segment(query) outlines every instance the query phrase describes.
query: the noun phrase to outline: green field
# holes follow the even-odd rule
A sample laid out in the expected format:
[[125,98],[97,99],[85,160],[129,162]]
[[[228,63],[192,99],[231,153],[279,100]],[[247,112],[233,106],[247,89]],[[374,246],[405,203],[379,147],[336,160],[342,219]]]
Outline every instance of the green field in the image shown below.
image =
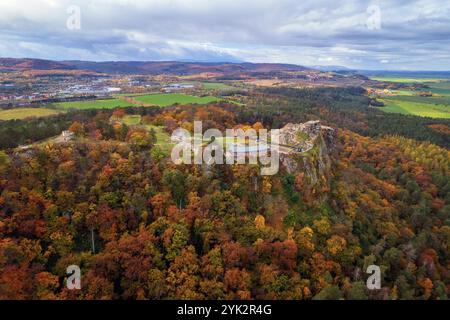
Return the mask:
[[[176,104],[205,104],[222,100],[221,99],[213,96],[207,96],[201,97],[178,93],[165,93],[163,94],[151,94],[143,95],[141,94],[137,95],[131,94],[126,96],[132,97],[135,101],[150,105],[161,106],[168,106]],[[49,105],[52,108],[62,110],[77,109],[81,110],[92,109],[112,109],[120,107],[132,107],[137,105],[132,103],[133,101],[129,102],[117,95],[115,98],[111,99],[87,100],[82,101],[60,102]]]
[[4,110],[0,111],[0,120],[5,120],[23,119],[31,117],[44,117],[53,115],[57,114],[61,112],[56,110],[44,108],[16,108],[14,109]]
[[391,93],[396,96],[411,96],[415,93],[410,90],[391,90]]
[[78,101],[64,102],[60,102],[52,104],[51,106],[58,109],[68,110],[71,109],[113,109],[117,107],[129,107],[134,105],[122,99],[117,98],[115,99],[91,100]]
[[[429,88],[424,88],[419,91],[414,91],[406,89],[396,90],[391,90],[391,95],[380,97],[380,100],[386,105],[377,109],[387,112],[435,118],[450,118],[450,83],[448,80],[444,80],[429,78],[400,78],[378,77],[379,80],[387,81],[398,80],[395,82],[410,82],[426,84]],[[433,96],[424,97],[419,95],[421,91],[427,92],[431,92]]]
[[179,93],[169,93],[167,94],[155,94],[145,95],[134,97],[135,100],[146,104],[158,106],[168,106],[176,104],[205,104],[221,100],[221,99],[213,96],[209,96],[201,97],[195,96]]
[[113,94],[112,97],[117,98],[129,97],[140,96],[144,94],[142,93],[120,93],[116,94]]
[[428,90],[435,94],[440,95],[449,96],[450,98],[450,81],[443,81],[437,83],[429,84],[430,88]]
[[371,80],[387,82],[408,83],[416,83],[435,82],[439,82],[444,80],[446,79],[430,78],[426,78],[398,77],[393,77],[385,76],[387,77],[380,76],[376,76],[378,77],[370,77]]
[[[450,105],[450,96],[439,95],[426,97],[421,96],[416,93],[418,92],[411,92],[410,96],[405,94],[401,95],[396,95],[392,96],[393,99],[405,102],[419,103],[426,104],[433,104],[440,105],[438,104],[446,105]],[[385,99],[389,99],[391,98],[391,96],[389,96]]]
[[392,98],[388,98],[379,100],[385,103],[385,107],[377,108],[383,111],[388,112],[419,116],[423,117],[440,118],[450,118],[450,106],[448,105],[428,103],[407,101],[403,101],[398,99]]

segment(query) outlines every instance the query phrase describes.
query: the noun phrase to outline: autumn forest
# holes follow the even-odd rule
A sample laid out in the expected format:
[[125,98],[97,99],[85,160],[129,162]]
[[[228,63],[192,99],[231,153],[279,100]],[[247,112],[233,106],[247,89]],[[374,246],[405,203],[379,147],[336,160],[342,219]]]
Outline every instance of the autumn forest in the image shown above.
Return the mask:
[[[0,299],[373,299],[447,299],[450,292],[450,174],[449,135],[432,127],[449,127],[449,121],[383,113],[369,106],[364,90],[352,87],[308,89],[258,88],[237,92],[235,101],[221,101],[204,104],[178,104],[162,108],[129,107],[98,110],[74,110],[49,117],[5,121],[0,124],[0,274]],[[205,128],[280,128],[287,124],[316,120],[334,129],[336,133],[329,142],[324,136],[313,149],[295,158],[296,169],[283,165],[275,176],[262,176],[257,165],[175,165],[170,158],[170,149],[164,143],[177,126],[192,130],[193,120],[201,120]],[[80,290],[69,290],[66,285],[66,269],[70,264],[79,266],[82,274]],[[369,290],[366,285],[368,265],[378,265],[381,270],[381,289]],[[64,130],[68,130],[72,138],[68,141],[50,140]],[[131,119],[139,119],[139,123],[130,123]]]

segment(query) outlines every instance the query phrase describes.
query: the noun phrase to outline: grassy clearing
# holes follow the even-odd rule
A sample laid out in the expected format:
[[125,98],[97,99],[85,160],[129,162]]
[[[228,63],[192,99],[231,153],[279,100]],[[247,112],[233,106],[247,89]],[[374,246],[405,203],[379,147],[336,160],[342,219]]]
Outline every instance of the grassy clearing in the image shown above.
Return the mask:
[[122,122],[128,126],[135,125],[139,125],[141,122],[141,116],[139,115],[127,115],[123,117]]
[[167,94],[153,94],[134,97],[135,100],[146,104],[158,106],[168,106],[176,104],[205,104],[213,102],[220,101],[221,99],[213,96],[209,96],[201,97],[195,96],[179,93],[169,93]]
[[155,146],[159,147],[159,148],[166,156],[170,154],[172,148],[175,144],[171,140],[171,138],[169,134],[165,132],[164,127],[165,126],[145,125],[141,124],[142,117],[139,115],[126,115],[119,121],[128,126],[139,126],[144,128],[149,131],[153,130],[155,134],[156,140]]
[[89,109],[113,109],[119,107],[129,107],[134,106],[133,104],[124,100],[117,98],[113,99],[107,99],[78,101],[64,102],[55,103],[50,106],[59,109],[67,110],[72,109],[80,109],[84,110]]
[[172,147],[175,145],[171,140],[171,138],[169,134],[164,131],[164,126],[146,125],[146,129],[151,130],[155,132],[156,141],[155,146],[158,146],[167,156],[171,151]]
[[0,111],[0,120],[6,120],[23,119],[31,117],[44,117],[54,115],[61,113],[61,111],[51,109],[43,108],[16,108],[14,109],[4,110]]

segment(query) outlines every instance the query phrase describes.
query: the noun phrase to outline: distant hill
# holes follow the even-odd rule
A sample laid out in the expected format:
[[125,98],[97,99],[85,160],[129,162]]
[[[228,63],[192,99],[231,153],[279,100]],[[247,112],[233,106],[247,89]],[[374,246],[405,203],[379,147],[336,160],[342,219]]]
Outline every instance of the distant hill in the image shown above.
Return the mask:
[[246,73],[273,73],[287,71],[304,71],[309,69],[305,67],[291,64],[261,63],[212,63],[190,62],[162,61],[110,61],[102,62],[80,61],[55,61],[36,59],[28,59],[0,58],[0,70],[9,71],[40,70],[86,70],[100,73],[117,74],[170,74],[185,75],[201,73],[235,74]]
[[65,61],[64,64],[71,67],[105,73],[134,74],[161,74],[165,73],[172,74],[183,74],[212,73],[216,73],[233,74],[242,72],[246,73],[251,72],[268,72],[291,71],[302,71],[308,69],[301,66],[286,64],[275,64],[231,63],[200,63],[196,62],[154,61],[118,61],[98,62],[76,61]]
[[76,69],[73,67],[59,62],[48,60],[39,59],[19,58],[0,58],[0,70],[5,71],[13,71],[36,70],[67,70]]

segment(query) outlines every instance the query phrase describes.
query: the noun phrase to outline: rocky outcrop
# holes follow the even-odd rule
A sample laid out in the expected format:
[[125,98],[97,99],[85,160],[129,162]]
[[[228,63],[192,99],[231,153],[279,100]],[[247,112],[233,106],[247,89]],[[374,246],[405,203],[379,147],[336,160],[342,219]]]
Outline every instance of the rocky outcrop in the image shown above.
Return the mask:
[[282,149],[290,151],[280,153],[280,159],[282,164],[290,174],[302,174],[303,179],[307,185],[314,186],[326,180],[330,172],[331,166],[331,153],[335,146],[337,130],[327,126],[320,125],[320,121],[309,121],[305,123],[295,124],[289,123],[280,130],[280,145],[290,147]]
[[303,123],[295,124],[289,123],[280,129],[280,145],[292,147],[298,151],[304,152],[309,150],[313,147],[316,140],[321,136],[326,138],[327,142],[332,143],[334,139],[336,132],[333,128],[321,125],[319,120],[314,121],[310,121]]

